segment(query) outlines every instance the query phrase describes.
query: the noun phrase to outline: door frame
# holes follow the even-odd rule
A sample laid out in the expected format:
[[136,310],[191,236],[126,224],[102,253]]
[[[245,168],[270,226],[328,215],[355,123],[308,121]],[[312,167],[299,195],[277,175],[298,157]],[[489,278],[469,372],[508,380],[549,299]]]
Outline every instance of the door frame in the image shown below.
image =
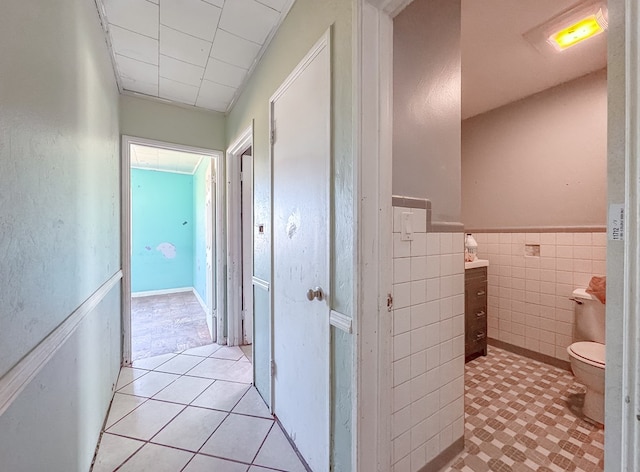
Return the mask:
[[[391,445],[391,411],[390,346],[388,340],[391,321],[385,306],[386,294],[391,291],[390,275],[391,195],[389,182],[391,177],[393,38],[393,18],[412,0],[357,0],[354,7],[354,45],[353,64],[355,181],[354,188],[357,227],[356,246],[357,261],[354,282],[355,329],[352,434],[352,470],[384,472],[390,469]],[[623,203],[627,217],[625,241],[609,241],[607,246],[608,310],[607,343],[605,462],[606,470],[640,470],[640,457],[637,453],[640,441],[640,372],[640,263],[637,249],[640,245],[640,131],[640,72],[640,10],[634,0],[609,0],[609,43],[608,62],[609,100],[608,199],[610,204]]]
[[[226,162],[227,212],[226,216],[227,228],[227,259],[226,296],[227,336],[227,345],[232,346],[243,344],[242,316],[242,294],[243,286],[241,261],[243,250],[241,208],[240,162],[242,154],[249,148],[253,146],[253,122],[235,138],[226,150]],[[251,208],[251,221],[253,221],[253,202]],[[253,268],[251,264],[251,273],[253,277]]]
[[[131,214],[131,167],[130,146],[134,144],[176,151],[187,152],[210,156],[212,167],[215,171],[215,181],[220,182],[219,172],[223,154],[221,151],[171,143],[150,139],[126,135],[122,135],[121,144],[121,180],[120,184],[121,212],[121,269],[123,274],[121,307],[122,315],[122,365],[127,366],[132,364],[131,327],[131,239],[132,235]],[[215,197],[216,201],[215,207],[217,218],[212,245],[216,247],[216,260],[213,268],[216,272],[215,281],[224,280],[223,263],[225,255],[222,242],[224,238],[225,226],[219,216],[223,214],[224,186],[216,185]],[[219,303],[220,287],[219,282],[214,300],[208,300],[208,308],[219,326],[221,315],[217,307],[224,307]],[[213,343],[221,333],[219,329],[214,329]]]

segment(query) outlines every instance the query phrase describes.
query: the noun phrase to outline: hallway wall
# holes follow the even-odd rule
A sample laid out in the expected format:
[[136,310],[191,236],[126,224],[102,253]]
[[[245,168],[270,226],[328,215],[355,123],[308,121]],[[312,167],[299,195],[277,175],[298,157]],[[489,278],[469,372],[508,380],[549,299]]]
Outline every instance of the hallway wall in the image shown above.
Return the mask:
[[[0,299],[3,303],[0,318],[0,398],[7,393],[7,373],[63,323],[108,280],[118,280],[120,265],[119,135],[118,96],[113,70],[95,5],[93,1],[61,0],[54,2],[25,2],[21,0],[4,0],[0,19],[0,190]],[[19,471],[86,472],[89,468],[120,366],[120,283],[116,285],[88,312],[67,340],[55,344],[59,349],[0,416],[0,454],[3,470]]]
[[[265,223],[265,234],[254,236],[254,275],[266,281],[270,281],[271,264],[270,251],[270,206],[271,177],[269,151],[269,99],[309,50],[330,27],[332,36],[332,162],[332,258],[334,269],[332,275],[332,308],[351,317],[353,310],[353,215],[352,86],[352,2],[343,0],[297,0],[278,31],[227,118],[227,142],[231,142],[254,121],[254,224]],[[353,357],[352,352],[353,340],[351,335],[331,327],[331,370],[334,375],[331,381],[332,396],[331,429],[332,470],[336,472],[351,470],[352,448],[352,417],[351,386]],[[254,342],[256,385],[263,395],[268,392],[269,368],[269,333],[268,329],[270,312],[268,295],[256,286],[254,294],[256,336]]]
[[120,127],[122,135],[126,135],[215,150],[226,150],[225,131],[225,116],[221,113],[188,107],[153,101],[128,95],[121,95],[119,99],[120,113]]

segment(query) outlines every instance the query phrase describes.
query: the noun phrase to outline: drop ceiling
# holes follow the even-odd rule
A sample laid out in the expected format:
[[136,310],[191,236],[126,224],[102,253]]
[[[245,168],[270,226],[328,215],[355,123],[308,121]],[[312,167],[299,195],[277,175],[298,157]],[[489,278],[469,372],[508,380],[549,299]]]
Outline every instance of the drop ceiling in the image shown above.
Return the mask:
[[228,111],[270,40],[295,0],[98,0],[112,50],[121,93],[134,93],[222,112]]
[[599,35],[562,52],[555,52],[550,46],[547,52],[540,52],[524,38],[523,34],[577,3],[573,0],[462,0],[462,117],[467,118],[507,104],[541,91],[606,67],[607,57],[606,33]]
[[139,169],[188,174],[194,174],[201,161],[205,156],[201,154],[190,153],[141,145],[133,144],[131,146],[130,159],[131,167]]

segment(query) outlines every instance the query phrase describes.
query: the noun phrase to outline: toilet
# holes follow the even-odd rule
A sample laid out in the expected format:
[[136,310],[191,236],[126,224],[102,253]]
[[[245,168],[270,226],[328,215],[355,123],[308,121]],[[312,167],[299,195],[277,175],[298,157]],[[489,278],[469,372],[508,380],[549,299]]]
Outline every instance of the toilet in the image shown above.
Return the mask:
[[583,409],[583,414],[589,419],[599,424],[604,424],[604,398],[605,376],[605,306],[598,299],[587,293],[585,289],[576,289],[573,293],[573,299],[575,303],[574,343],[567,348],[570,359],[571,368],[577,380],[586,387],[586,391]]

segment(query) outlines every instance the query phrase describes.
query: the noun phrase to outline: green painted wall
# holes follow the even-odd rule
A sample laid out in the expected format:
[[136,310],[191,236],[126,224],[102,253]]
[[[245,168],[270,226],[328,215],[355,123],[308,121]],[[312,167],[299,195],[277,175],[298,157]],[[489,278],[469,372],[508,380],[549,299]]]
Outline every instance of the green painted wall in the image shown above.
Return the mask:
[[[269,98],[328,28],[332,27],[332,112],[333,149],[332,207],[333,219],[332,236],[334,269],[332,274],[333,308],[347,314],[352,314],[353,260],[353,207],[352,90],[352,0],[297,0],[286,18],[241,95],[228,116],[226,127],[227,142],[231,142],[254,120],[254,183],[255,198],[254,213],[255,223],[265,223],[267,227],[266,235],[270,234],[270,171],[268,130]],[[351,414],[352,336],[332,331],[332,463],[333,471],[346,471],[351,469]],[[256,276],[268,281],[271,277],[270,242],[268,236],[257,236],[255,240],[254,270]],[[256,330],[256,348],[255,357],[256,373],[268,360],[267,343],[259,340],[260,333]],[[255,301],[256,327],[269,318],[268,298],[257,297]]]
[[225,114],[184,106],[178,106],[125,95],[119,97],[120,105],[120,128],[122,134],[178,144],[216,150],[226,150],[225,131]]
[[[0,281],[0,377],[49,335],[120,268],[119,130],[118,95],[111,61],[94,1],[72,0],[49,2],[3,0],[0,17]],[[120,287],[117,283],[100,305],[88,313],[79,327],[0,418],[0,469],[10,471],[86,472],[89,468],[120,366]]]

